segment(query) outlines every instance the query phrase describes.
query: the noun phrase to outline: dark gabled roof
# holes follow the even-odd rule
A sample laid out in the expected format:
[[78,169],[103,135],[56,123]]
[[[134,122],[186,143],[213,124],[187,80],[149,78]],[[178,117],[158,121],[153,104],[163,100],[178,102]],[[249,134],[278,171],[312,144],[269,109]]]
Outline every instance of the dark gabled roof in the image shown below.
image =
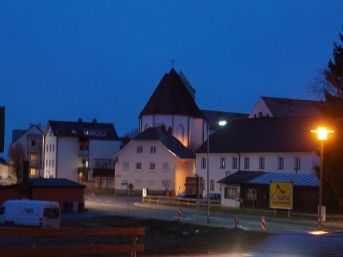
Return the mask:
[[308,116],[316,116],[320,115],[320,106],[323,102],[311,100],[295,99],[282,98],[270,97],[261,97],[274,117],[285,117]]
[[238,171],[218,181],[218,183],[231,184],[247,184],[264,185],[268,185],[272,182],[292,182],[294,186],[304,186],[319,187],[319,180],[315,174],[300,174],[290,173],[272,172],[250,171]]
[[195,158],[193,152],[189,149],[183,146],[181,142],[169,133],[163,128],[159,127],[150,127],[132,139],[135,140],[156,140],[160,141],[163,145],[177,156],[180,158],[188,159],[192,159]]
[[12,132],[12,144],[14,143],[27,132],[30,130],[35,127],[42,135],[42,132],[40,126],[41,125],[34,124],[30,124],[30,127],[27,129],[14,129]]
[[263,172],[257,171],[238,171],[234,173],[233,173],[218,181],[218,183],[231,184],[241,184],[246,183],[252,179],[253,179],[263,174]]
[[[311,152],[315,151],[318,142],[310,132],[311,129],[316,128],[319,123],[320,125],[318,118],[302,117],[296,117],[292,118],[250,118],[237,120],[228,125],[210,136],[210,153],[237,153],[276,152]],[[205,153],[207,150],[207,141],[195,152],[198,153]]]
[[46,179],[43,178],[40,178],[36,179],[30,180],[30,187],[66,187],[70,188],[71,187],[85,187],[85,185],[66,179],[62,178]]
[[203,118],[203,114],[198,107],[195,102],[189,90],[189,86],[184,83],[185,79],[181,78],[173,68],[169,73],[165,74],[142,111],[141,110],[140,116],[152,114],[176,114],[189,116]]
[[243,113],[227,112],[221,111],[205,110],[201,110],[203,113],[207,122],[210,124],[212,124],[211,127],[211,129],[215,129],[219,128],[218,122],[222,120],[224,120],[228,122],[226,123],[230,123],[238,119],[247,118],[248,118],[249,113]]
[[27,130],[21,129],[14,129],[12,132],[12,143],[13,143],[19,139],[26,131]]
[[80,121],[76,122],[54,121],[47,121],[51,128],[55,136],[68,137],[79,137],[91,139],[111,139],[115,140],[119,138],[118,137],[115,129],[113,124],[109,123],[87,122]]

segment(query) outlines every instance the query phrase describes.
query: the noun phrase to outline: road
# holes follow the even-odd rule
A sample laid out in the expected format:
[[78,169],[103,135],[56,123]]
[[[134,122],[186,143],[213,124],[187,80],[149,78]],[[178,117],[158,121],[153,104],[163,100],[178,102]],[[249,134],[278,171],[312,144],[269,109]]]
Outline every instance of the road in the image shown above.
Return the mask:
[[[316,229],[316,222],[286,219],[268,218],[267,223],[267,232],[274,232],[270,236],[250,252],[242,252],[222,254],[217,254],[192,255],[192,257],[273,257],[322,257],[326,256],[331,257],[336,257],[343,256],[343,233],[342,226],[325,226],[325,230],[330,231],[328,234],[317,236],[307,233]],[[105,196],[86,196],[86,207],[89,211],[79,215],[88,215],[92,216],[103,215],[113,215],[132,216],[146,218],[152,218],[168,220],[175,220],[177,207],[150,205],[140,203],[140,198],[134,197],[116,197],[116,198]],[[206,224],[206,211],[199,211],[192,209],[182,208],[182,221],[187,222],[213,226],[228,227],[233,227],[234,216],[229,214],[215,213],[211,213],[211,224]],[[244,229],[251,230],[260,230],[260,218],[255,216],[239,215],[240,223]]]
[[[120,197],[98,196],[86,196],[86,207],[89,209],[89,213],[94,215],[103,214],[111,214],[127,216],[132,216],[146,218],[151,218],[167,220],[175,220],[178,207],[155,205],[144,204],[140,202],[140,198],[136,197]],[[181,220],[184,222],[229,228],[234,226],[234,219],[238,216],[239,220],[239,224],[242,229],[256,231],[261,231],[261,217],[249,215],[233,215],[226,213],[211,212],[211,223],[207,225],[207,212],[188,208],[182,207],[182,211]],[[297,232],[301,233],[316,230],[316,221],[273,218],[268,217],[266,228],[267,232],[278,233],[282,233]],[[343,224],[335,224],[326,226],[325,229],[331,232],[343,232]]]

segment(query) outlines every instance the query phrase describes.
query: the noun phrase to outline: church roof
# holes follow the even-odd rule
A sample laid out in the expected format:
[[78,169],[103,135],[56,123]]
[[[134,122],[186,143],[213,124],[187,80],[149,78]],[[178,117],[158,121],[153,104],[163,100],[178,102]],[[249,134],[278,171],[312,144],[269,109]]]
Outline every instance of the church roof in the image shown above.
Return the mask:
[[203,114],[196,104],[191,93],[189,91],[189,86],[184,83],[185,79],[181,77],[174,69],[171,69],[169,73],[165,74],[142,111],[141,110],[140,116],[152,114],[176,114],[202,118],[204,117]]

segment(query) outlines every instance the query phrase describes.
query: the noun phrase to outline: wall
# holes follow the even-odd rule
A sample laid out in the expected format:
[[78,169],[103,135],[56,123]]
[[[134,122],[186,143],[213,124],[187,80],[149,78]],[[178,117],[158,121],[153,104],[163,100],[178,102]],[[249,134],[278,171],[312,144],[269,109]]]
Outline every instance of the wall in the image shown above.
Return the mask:
[[44,176],[45,178],[49,178],[56,177],[56,168],[57,162],[56,158],[57,154],[57,139],[53,134],[51,128],[49,127],[46,134],[45,134],[43,142],[43,163]]
[[[221,185],[216,182],[239,170],[272,172],[295,173],[294,165],[295,157],[301,157],[301,169],[296,172],[300,174],[311,173],[315,173],[315,167],[319,165],[319,157],[314,153],[303,153],[299,152],[293,153],[278,153],[240,153],[242,154],[232,153],[214,154],[210,153],[209,158],[209,169],[210,179],[215,180],[215,189],[209,193],[221,193]],[[196,154],[196,173],[203,177],[205,181],[205,193],[206,195],[207,171],[206,169],[201,168],[201,158],[206,158],[206,154],[202,153],[200,154]],[[232,157],[237,157],[240,164],[240,168],[234,169],[232,167]],[[278,167],[278,157],[284,157],[284,169],[279,171]],[[265,169],[259,169],[259,157],[265,157]],[[250,165],[249,169],[244,169],[244,157],[248,157]],[[220,168],[220,159],[225,157],[225,168]]]
[[[240,186],[238,185],[222,185],[223,190],[221,192],[221,206],[225,207],[238,208],[240,207]],[[237,191],[237,197],[235,198],[225,198],[225,189],[226,187],[235,188]]]
[[[143,188],[147,188],[151,190],[164,190],[162,183],[163,180],[170,180],[171,182],[170,188],[175,188],[175,179],[176,161],[177,157],[172,153],[162,144],[156,140],[133,140],[116,154],[117,161],[115,164],[115,188],[118,190],[126,190],[127,186],[122,183],[132,183],[134,186],[134,190],[140,190]],[[162,169],[163,163],[168,163],[170,169],[166,170]],[[143,146],[143,153],[137,153],[137,146]],[[150,146],[156,146],[156,153],[150,153]],[[137,162],[141,163],[142,167],[139,171],[135,168]],[[128,170],[124,170],[123,163],[129,163]],[[150,170],[150,163],[155,163],[155,170]]]
[[259,117],[260,113],[259,115],[260,111],[264,117],[267,116],[272,117],[272,113],[271,112],[262,99],[263,98],[259,98],[257,102],[253,108],[249,115],[249,118],[252,118]]
[[7,200],[21,199],[28,198],[28,196],[24,190],[21,190],[20,186],[16,185],[14,186],[9,186],[1,187],[0,190],[0,205]]
[[33,187],[31,193],[32,191],[32,195],[31,199],[34,200],[51,200],[59,202],[61,210],[64,211],[65,203],[67,201],[75,201],[79,202],[83,207],[84,205],[84,188],[82,187],[68,188],[42,187]]
[[193,177],[195,174],[195,160],[193,159],[180,159],[176,161],[176,168],[175,185],[174,192],[175,190],[175,195],[185,192],[186,188],[185,189],[186,177]]
[[59,136],[58,140],[57,167],[57,171],[56,178],[65,178],[69,179],[73,181],[77,181],[77,168],[81,167],[83,166],[82,161],[82,157],[78,157],[79,149],[79,142],[78,138],[60,137]]

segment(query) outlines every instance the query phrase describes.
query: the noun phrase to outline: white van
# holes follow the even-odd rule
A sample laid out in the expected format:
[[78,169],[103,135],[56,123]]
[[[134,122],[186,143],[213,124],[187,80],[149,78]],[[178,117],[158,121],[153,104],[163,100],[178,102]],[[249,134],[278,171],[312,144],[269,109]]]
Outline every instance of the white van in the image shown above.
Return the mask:
[[0,223],[6,225],[30,226],[43,227],[47,227],[60,228],[60,208],[58,202],[54,201],[28,200],[6,200],[0,208]]

